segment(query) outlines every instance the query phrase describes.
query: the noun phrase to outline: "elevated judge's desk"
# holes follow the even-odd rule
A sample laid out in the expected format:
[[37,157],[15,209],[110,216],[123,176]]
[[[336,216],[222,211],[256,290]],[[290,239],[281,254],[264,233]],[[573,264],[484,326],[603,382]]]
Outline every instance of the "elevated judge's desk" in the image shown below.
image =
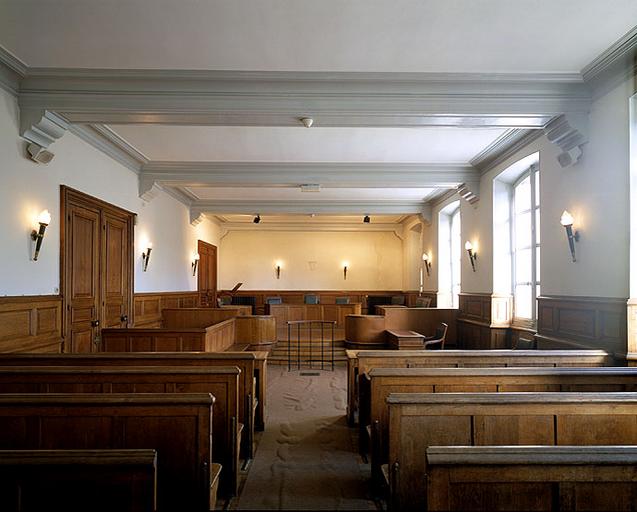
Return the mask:
[[345,324],[345,316],[353,314],[361,314],[361,303],[341,304],[283,304],[275,304],[265,305],[266,314],[274,317],[276,322],[277,329],[286,327],[288,321],[312,320],[335,321],[337,328],[344,328]]

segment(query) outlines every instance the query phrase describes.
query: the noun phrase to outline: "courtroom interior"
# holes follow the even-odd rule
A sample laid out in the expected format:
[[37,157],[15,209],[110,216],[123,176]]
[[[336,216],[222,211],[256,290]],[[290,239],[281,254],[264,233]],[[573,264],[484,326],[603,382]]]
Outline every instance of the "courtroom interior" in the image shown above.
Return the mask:
[[475,511],[635,510],[637,500],[637,2],[625,0],[0,0],[0,511],[42,511],[384,510]]

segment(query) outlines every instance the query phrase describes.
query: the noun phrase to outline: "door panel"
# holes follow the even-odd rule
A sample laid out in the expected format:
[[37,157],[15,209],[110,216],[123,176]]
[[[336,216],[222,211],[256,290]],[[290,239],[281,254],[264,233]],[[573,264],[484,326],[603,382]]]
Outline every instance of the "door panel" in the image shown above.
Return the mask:
[[216,306],[217,278],[217,247],[211,244],[198,240],[198,252],[200,257],[198,269],[198,290],[200,297],[201,304],[204,306]]
[[68,245],[66,278],[67,282],[66,305],[66,325],[67,343],[64,351],[71,352],[90,352],[96,331],[95,321],[99,321],[100,229],[100,211],[75,205],[68,205],[67,212],[66,240]]
[[130,246],[129,231],[127,219],[116,216],[106,211],[103,216],[104,220],[104,225],[102,241],[104,260],[103,289],[103,300],[102,327],[127,327],[130,308],[130,297],[128,284],[130,280],[130,273],[129,256]]

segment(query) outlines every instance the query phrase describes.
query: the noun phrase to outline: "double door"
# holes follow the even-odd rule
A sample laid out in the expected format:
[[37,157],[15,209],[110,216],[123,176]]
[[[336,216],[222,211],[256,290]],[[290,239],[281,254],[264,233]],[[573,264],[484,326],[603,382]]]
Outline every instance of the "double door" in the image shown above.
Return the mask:
[[63,186],[61,193],[62,217],[62,242],[61,246],[62,292],[64,303],[64,352],[95,352],[100,350],[100,332],[103,327],[128,327],[132,320],[133,268],[133,230],[135,214]]

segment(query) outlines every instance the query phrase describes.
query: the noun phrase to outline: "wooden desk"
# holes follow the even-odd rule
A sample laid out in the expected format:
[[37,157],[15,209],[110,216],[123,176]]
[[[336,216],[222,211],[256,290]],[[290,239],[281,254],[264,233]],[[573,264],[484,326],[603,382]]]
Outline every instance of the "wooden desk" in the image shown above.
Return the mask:
[[416,332],[408,330],[387,330],[387,336],[390,347],[397,350],[417,350],[423,348],[423,344],[424,336]]
[[277,328],[282,328],[286,327],[288,321],[312,320],[336,321],[336,328],[343,328],[345,324],[345,317],[348,315],[361,313],[361,303],[352,303],[350,304],[279,304],[266,305],[266,312],[275,318]]

